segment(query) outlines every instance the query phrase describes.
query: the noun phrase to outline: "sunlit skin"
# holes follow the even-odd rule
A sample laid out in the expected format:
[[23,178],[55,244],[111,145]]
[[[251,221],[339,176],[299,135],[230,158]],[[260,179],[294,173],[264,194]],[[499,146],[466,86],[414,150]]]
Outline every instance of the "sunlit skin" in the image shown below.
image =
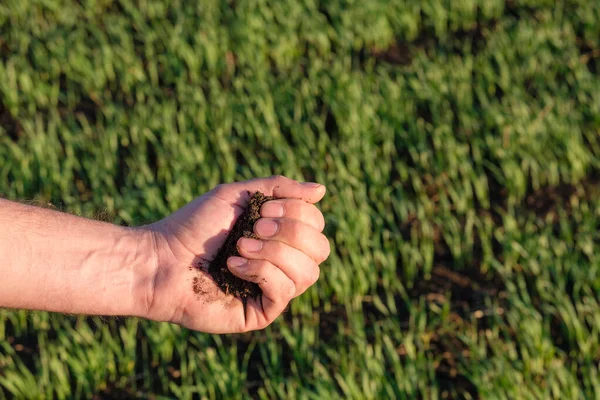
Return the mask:
[[[176,323],[191,329],[214,333],[230,333],[261,329],[273,322],[283,311],[291,300],[300,295],[319,278],[321,263],[327,259],[330,251],[329,240],[322,234],[325,218],[314,204],[323,198],[326,190],[323,185],[299,182],[283,177],[277,176],[243,182],[220,185],[163,220],[143,227],[127,228],[0,199],[0,307],[99,315],[128,315]],[[229,257],[227,266],[234,275],[258,283],[263,292],[262,297],[244,302],[219,290],[210,276],[197,266],[210,262],[224,242],[227,233],[244,210],[251,192],[258,191],[278,198],[264,204],[254,230],[260,239],[240,239],[238,249],[242,257]],[[193,287],[194,277],[202,286],[202,290],[195,294]]]

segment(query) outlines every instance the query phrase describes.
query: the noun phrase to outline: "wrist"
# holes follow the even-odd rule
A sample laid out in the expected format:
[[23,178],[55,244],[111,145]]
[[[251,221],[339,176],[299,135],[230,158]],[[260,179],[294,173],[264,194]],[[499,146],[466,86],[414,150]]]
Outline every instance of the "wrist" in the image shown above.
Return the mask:
[[[96,248],[89,252],[86,258],[91,259],[95,258],[99,261],[91,263],[91,268],[82,267],[79,271],[77,279],[64,278],[64,282],[76,282],[79,288],[71,288],[70,292],[77,294],[82,291],[95,294],[75,303],[86,308],[65,311],[105,315],[146,317],[145,309],[149,296],[155,268],[153,245],[153,238],[151,232],[143,227],[137,228],[126,228],[113,225],[110,231],[105,232],[106,236],[90,247]],[[48,303],[56,303],[56,298]],[[101,249],[97,248],[102,242]]]
[[156,276],[158,271],[157,233],[149,226],[143,226],[141,227],[129,228],[134,238],[135,244],[131,249],[135,249],[133,256],[135,261],[132,272],[131,295],[131,306],[128,315],[151,319],[151,311],[154,298],[154,292]]
[[[88,269],[85,262],[79,271],[77,279],[65,278],[64,282],[77,282],[81,289],[72,288],[68,291],[76,295],[84,288],[95,294],[75,303],[86,308],[66,311],[90,314],[130,316],[144,317],[145,302],[148,295],[149,282],[152,276],[154,261],[152,246],[152,235],[142,228],[126,228],[112,226],[117,229],[105,232],[107,236],[99,241],[105,249],[98,249],[97,244],[88,247],[96,247],[86,258],[99,260],[90,264]],[[56,298],[48,303],[56,303]],[[93,301],[98,302],[94,306]]]
[[180,323],[184,318],[185,305],[189,299],[191,287],[187,287],[190,283],[190,269],[193,262],[193,257],[188,260],[179,259],[173,255],[171,246],[175,246],[179,244],[169,242],[169,231],[166,221],[160,221],[153,224],[133,229],[139,237],[140,249],[138,266],[135,270],[133,287],[134,291],[133,302],[135,306],[131,315],[157,321],[165,321]]

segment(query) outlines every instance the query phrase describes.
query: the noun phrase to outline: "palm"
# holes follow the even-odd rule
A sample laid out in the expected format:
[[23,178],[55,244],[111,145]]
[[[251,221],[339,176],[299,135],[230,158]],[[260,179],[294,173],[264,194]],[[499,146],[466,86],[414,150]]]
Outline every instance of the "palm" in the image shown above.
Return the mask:
[[[170,271],[165,272],[169,277],[162,286],[156,288],[155,296],[179,294],[175,301],[175,314],[168,319],[194,329],[205,331],[232,332],[241,330],[245,323],[244,303],[233,295],[226,295],[216,284],[207,271],[207,267],[224,243],[230,229],[243,210],[241,203],[231,201],[215,196],[213,192],[209,192],[171,216],[168,220],[162,221],[168,233],[165,237],[171,254],[166,255],[171,259],[162,261]],[[243,192],[237,194],[243,203]],[[230,193],[232,197],[237,193]]]

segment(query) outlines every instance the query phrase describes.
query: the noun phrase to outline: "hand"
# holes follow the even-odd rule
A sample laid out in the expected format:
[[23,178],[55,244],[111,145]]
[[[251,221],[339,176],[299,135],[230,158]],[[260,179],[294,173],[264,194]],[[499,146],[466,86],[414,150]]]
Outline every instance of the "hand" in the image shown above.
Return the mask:
[[[173,322],[195,330],[213,333],[242,332],[265,328],[281,314],[291,299],[300,295],[319,278],[319,264],[326,260],[330,252],[329,242],[322,232],[324,225],[324,217],[314,204],[324,196],[326,190],[323,185],[299,182],[280,176],[220,185],[163,220],[148,226],[153,234],[157,265],[147,291],[145,317],[156,320]],[[238,243],[238,250],[242,257],[229,257],[227,266],[233,274],[243,279],[257,283],[264,293],[257,299],[248,298],[246,302],[222,291],[205,269],[216,255],[234,224],[247,205],[250,192],[258,191],[279,198],[263,204],[260,218],[253,227],[260,240],[242,238]]]

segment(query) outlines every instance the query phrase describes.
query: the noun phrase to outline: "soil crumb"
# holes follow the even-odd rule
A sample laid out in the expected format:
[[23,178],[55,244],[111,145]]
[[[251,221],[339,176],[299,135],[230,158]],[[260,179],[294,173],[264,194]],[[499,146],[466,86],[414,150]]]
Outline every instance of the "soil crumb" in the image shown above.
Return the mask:
[[238,219],[228,236],[224,244],[218,252],[215,258],[210,264],[208,268],[208,272],[213,278],[221,290],[227,294],[231,294],[244,300],[248,298],[256,298],[262,294],[260,287],[255,283],[241,279],[232,274],[227,267],[227,259],[232,256],[239,256],[237,249],[237,243],[240,237],[254,238],[257,239],[253,232],[254,223],[260,218],[260,208],[266,202],[275,199],[275,197],[267,196],[258,191],[253,194],[249,193],[251,195],[248,206],[244,212]]
[[193,278],[193,286],[194,292],[198,295],[203,295],[207,293],[203,286],[204,280],[200,277],[198,276]]

